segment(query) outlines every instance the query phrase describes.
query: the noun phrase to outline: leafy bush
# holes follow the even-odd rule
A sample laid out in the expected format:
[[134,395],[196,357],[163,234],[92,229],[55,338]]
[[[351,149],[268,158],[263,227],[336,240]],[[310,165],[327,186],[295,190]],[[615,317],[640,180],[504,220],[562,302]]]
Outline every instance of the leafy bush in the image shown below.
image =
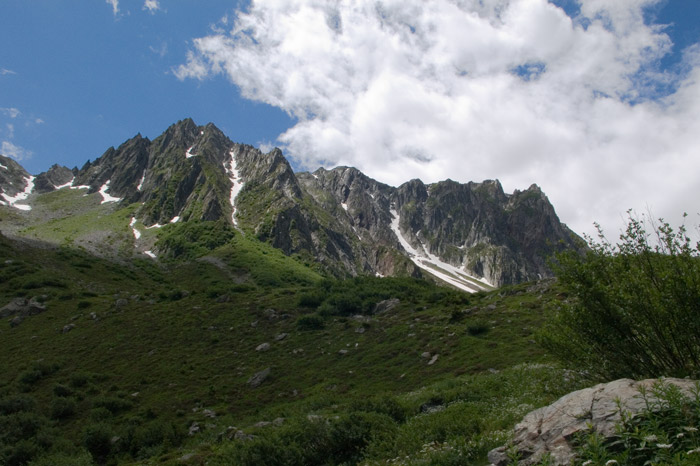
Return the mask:
[[28,463],[31,466],[91,466],[94,464],[91,455],[86,451],[83,450],[73,454],[63,453],[63,452],[41,457]]
[[102,461],[109,455],[112,447],[111,441],[113,434],[111,427],[109,425],[102,423],[88,425],[83,432],[83,445],[88,450],[95,460]]
[[487,322],[481,320],[477,320],[467,324],[467,330],[468,334],[472,336],[476,336],[484,334],[488,332],[490,328]]
[[96,398],[93,402],[93,406],[96,408],[105,408],[113,414],[128,410],[133,406],[133,402],[129,400],[116,397],[104,396]]
[[16,395],[14,396],[10,396],[0,399],[0,415],[4,415],[16,413],[33,411],[36,406],[36,401],[31,397],[23,395]]
[[362,452],[373,438],[379,438],[393,433],[396,429],[395,423],[387,416],[375,413],[356,412],[343,415],[336,419],[302,420],[283,427],[250,441],[234,444],[231,451],[227,452],[222,463],[211,460],[210,464],[233,464],[245,466],[284,466],[320,464],[356,464],[362,457]]
[[319,330],[325,327],[324,319],[319,316],[315,315],[307,315],[300,317],[297,321],[297,328],[300,330]]
[[19,382],[27,388],[33,385],[40,380],[54,373],[58,370],[58,366],[55,364],[51,364],[42,362],[38,362],[33,364],[31,368],[24,371],[19,375]]
[[71,416],[75,413],[76,406],[76,402],[71,398],[59,397],[53,399],[51,405],[51,418],[56,420],[63,419],[67,418]]
[[39,449],[35,442],[28,440],[22,440],[14,444],[5,448],[0,459],[5,466],[18,466],[27,464],[31,459],[35,457],[39,450]]
[[620,237],[621,242],[613,246],[599,230],[599,241],[588,238],[589,250],[583,254],[573,251],[560,254],[554,267],[561,284],[572,299],[559,309],[539,338],[544,346],[569,363],[588,370],[593,374],[607,378],[699,375],[700,366],[700,244],[693,246],[683,226],[676,231],[661,220],[661,224],[653,227],[652,236],[646,232],[645,222],[630,215],[626,231]]
[[69,387],[65,385],[61,384],[56,384],[53,388],[53,392],[55,396],[62,397],[67,397],[72,395],[73,394],[73,390]]

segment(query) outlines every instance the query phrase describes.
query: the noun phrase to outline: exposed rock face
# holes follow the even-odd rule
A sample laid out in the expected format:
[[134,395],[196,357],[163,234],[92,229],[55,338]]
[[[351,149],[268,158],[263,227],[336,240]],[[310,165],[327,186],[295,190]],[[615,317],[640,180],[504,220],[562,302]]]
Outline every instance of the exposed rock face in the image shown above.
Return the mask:
[[34,181],[35,185],[35,191],[39,193],[49,192],[72,182],[74,178],[74,172],[70,169],[66,167],[55,164],[47,171],[38,175]]
[[[513,444],[521,458],[518,464],[526,466],[535,464],[542,460],[545,454],[550,454],[554,465],[569,465],[574,456],[571,442],[577,433],[587,431],[589,425],[604,437],[612,437],[615,433],[615,424],[620,421],[618,399],[623,410],[634,416],[646,408],[646,403],[640,394],[640,388],[645,388],[650,400],[654,399],[651,388],[660,381],[656,379],[636,381],[625,378],[605,384],[601,384],[568,394],[549,406],[538,409],[530,413],[515,427]],[[685,379],[663,379],[662,382],[675,385],[687,396],[691,396],[696,385],[696,381]],[[510,464],[505,447],[501,447],[490,452],[488,457],[492,464],[499,466]]]
[[[55,166],[33,179],[13,160],[0,157],[0,185],[6,196],[15,196],[34,182],[37,194],[51,191],[72,181],[73,187],[89,187],[87,194],[101,192],[105,202],[121,202],[121,206],[139,203],[132,221],[150,227],[189,221],[220,221],[303,260],[320,264],[326,271],[340,277],[360,274],[430,276],[471,292],[552,275],[544,262],[553,252],[574,246],[574,234],[560,223],[548,199],[536,185],[508,196],[497,181],[461,184],[450,180],[428,185],[415,179],[396,188],[378,182],[350,167],[296,174],[278,148],[266,154],[253,147],[234,143],[212,124],[198,126],[189,118],[174,124],[152,142],[139,134],[79,169]],[[152,254],[153,244],[141,244],[140,249]],[[14,206],[28,210],[30,206]]]
[[0,155],[0,205],[12,205],[16,203],[17,196],[24,192],[30,182],[33,183],[32,177],[24,168],[11,158]]

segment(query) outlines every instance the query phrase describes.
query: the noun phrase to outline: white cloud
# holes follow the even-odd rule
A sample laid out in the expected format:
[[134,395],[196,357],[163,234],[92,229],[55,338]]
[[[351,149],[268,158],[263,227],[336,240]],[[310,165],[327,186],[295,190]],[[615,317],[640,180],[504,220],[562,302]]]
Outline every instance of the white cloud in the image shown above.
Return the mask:
[[107,3],[112,6],[114,16],[115,15],[116,16],[119,12],[119,0],[106,0],[106,4]]
[[14,119],[20,115],[22,113],[16,108],[0,108],[0,112],[1,112],[13,119]]
[[14,133],[15,129],[13,124],[8,124],[6,125],[7,131],[7,137],[10,139],[14,138]]
[[168,47],[167,42],[163,42],[157,47],[153,46],[149,46],[149,49],[155,54],[161,56],[159,57],[163,57],[167,54],[168,50]]
[[17,73],[15,71],[4,68],[0,68],[0,75],[13,75]]
[[143,8],[144,10],[148,10],[151,14],[155,14],[156,11],[160,10],[160,6],[158,0],[145,0],[145,2]]
[[19,161],[30,158],[34,154],[30,151],[14,144],[8,141],[3,141],[0,147],[0,153],[6,156],[14,159]]
[[[685,76],[656,70],[658,59],[671,51],[671,41],[661,28],[644,24],[643,8],[663,0],[580,0],[581,16],[573,20],[547,0],[433,0],[272,0],[254,3],[231,22],[230,30],[194,40],[186,63],[174,71],[179,78],[204,79],[216,73],[226,75],[245,97],[279,107],[299,121],[278,137],[286,152],[306,167],[352,165],[383,182],[398,184],[416,176],[428,182],[449,178],[464,182],[498,177],[507,190],[523,189],[535,182],[542,186],[562,219],[579,232],[590,231],[593,221],[616,228],[626,208],[651,209],[656,214],[675,219],[683,211],[700,212],[696,193],[700,191],[700,138],[700,47],[685,51]],[[677,92],[661,98],[655,90],[658,83],[677,86]]]

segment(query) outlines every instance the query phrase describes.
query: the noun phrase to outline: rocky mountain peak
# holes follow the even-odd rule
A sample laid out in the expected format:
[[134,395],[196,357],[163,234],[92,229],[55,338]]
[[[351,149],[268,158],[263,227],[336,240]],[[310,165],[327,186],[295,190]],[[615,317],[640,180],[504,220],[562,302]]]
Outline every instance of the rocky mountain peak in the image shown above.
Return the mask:
[[75,176],[74,171],[64,166],[60,166],[57,164],[53,164],[49,170],[38,175],[35,180],[35,191],[39,193],[49,192],[71,183]]
[[[234,143],[212,123],[199,127],[190,118],[177,122],[152,141],[138,134],[78,170],[55,166],[33,179],[19,164],[5,157],[0,158],[0,185],[6,206],[11,200],[18,209],[18,196],[29,196],[24,192],[32,187],[38,196],[66,185],[88,187],[88,194],[101,194],[100,205],[133,206],[133,221],[149,227],[189,221],[222,221],[287,253],[311,258],[328,271],[339,276],[365,274],[393,275],[402,274],[432,276],[464,290],[474,291],[551,275],[545,260],[554,251],[573,246],[575,235],[560,223],[549,200],[537,185],[507,195],[497,179],[463,184],[449,179],[428,185],[415,178],[397,188],[375,181],[353,167],[320,168],[313,173],[295,173],[278,147],[265,154],[255,147]],[[134,241],[137,250],[141,247],[138,236]]]

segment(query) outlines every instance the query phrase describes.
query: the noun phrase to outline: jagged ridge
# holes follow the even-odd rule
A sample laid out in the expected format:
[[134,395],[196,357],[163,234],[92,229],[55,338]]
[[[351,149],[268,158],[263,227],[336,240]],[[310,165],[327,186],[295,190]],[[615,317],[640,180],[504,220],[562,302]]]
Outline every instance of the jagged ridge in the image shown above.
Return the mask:
[[[278,148],[266,154],[251,146],[234,143],[214,125],[198,126],[190,119],[178,121],[152,142],[139,134],[116,148],[109,148],[102,156],[78,170],[55,166],[34,178],[11,159],[0,158],[0,181],[5,205],[28,210],[30,182],[35,196],[69,186],[86,188],[88,194],[100,193],[102,202],[134,207],[129,226],[138,247],[141,234],[134,226],[157,227],[173,222],[220,221],[303,260],[318,262],[329,272],[342,277],[364,274],[391,275],[431,275],[469,292],[552,275],[545,261],[554,251],[575,246],[575,234],[559,221],[551,204],[537,185],[506,195],[498,181],[461,184],[450,180],[428,185],[414,179],[396,188],[375,181],[354,168],[340,167],[296,174]],[[138,249],[153,256],[150,244]]]

